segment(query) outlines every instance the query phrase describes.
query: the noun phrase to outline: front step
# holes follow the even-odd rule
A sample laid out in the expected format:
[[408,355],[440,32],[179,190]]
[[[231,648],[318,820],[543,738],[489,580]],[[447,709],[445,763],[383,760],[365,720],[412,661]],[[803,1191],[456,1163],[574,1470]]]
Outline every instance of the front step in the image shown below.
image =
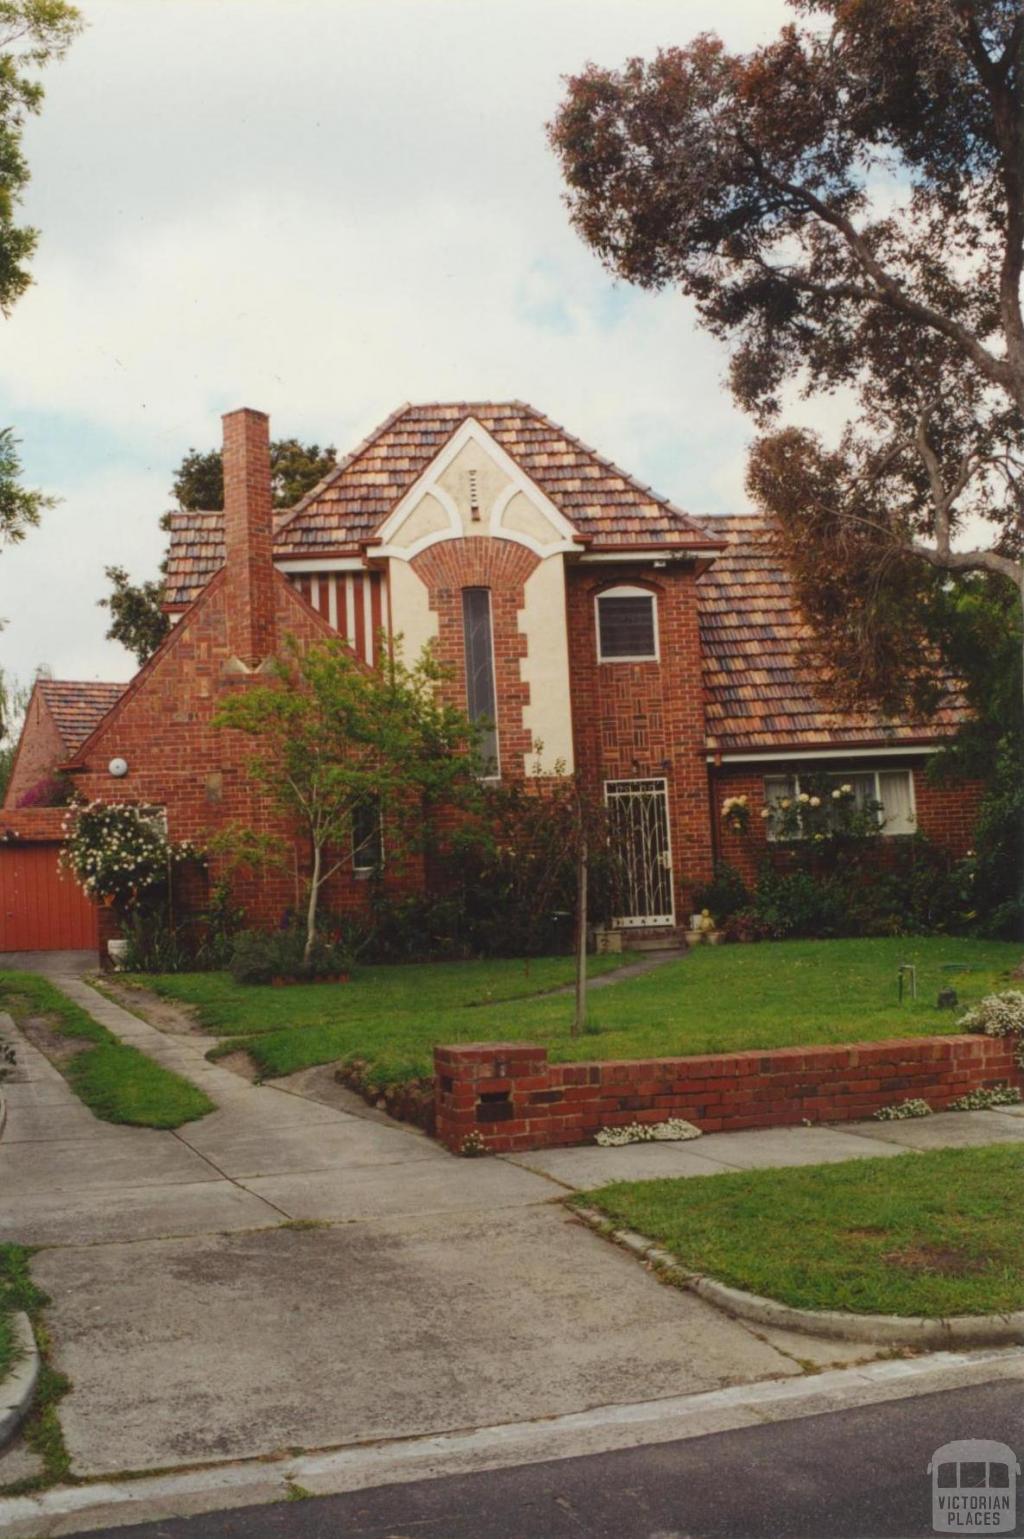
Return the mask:
[[644,952],[679,950],[685,946],[685,933],[680,927],[665,927],[654,929],[640,929],[624,928],[616,932],[622,936],[622,945],[624,950]]

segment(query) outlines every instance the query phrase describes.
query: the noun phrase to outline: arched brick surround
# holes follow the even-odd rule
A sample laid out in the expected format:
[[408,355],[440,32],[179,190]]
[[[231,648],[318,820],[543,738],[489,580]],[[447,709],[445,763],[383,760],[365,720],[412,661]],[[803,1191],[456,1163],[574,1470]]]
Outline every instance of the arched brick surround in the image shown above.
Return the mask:
[[410,564],[428,590],[430,608],[438,614],[438,658],[453,673],[451,696],[461,706],[466,702],[466,685],[462,606],[462,590],[467,587],[486,587],[491,593],[499,755],[503,775],[520,776],[525,773],[525,759],[534,749],[531,732],[524,726],[523,709],[530,702],[529,687],[521,678],[520,660],[527,655],[528,641],[519,628],[519,616],[525,605],[525,583],[539,564],[539,558],[524,546],[502,538],[478,538],[441,541],[421,552]]

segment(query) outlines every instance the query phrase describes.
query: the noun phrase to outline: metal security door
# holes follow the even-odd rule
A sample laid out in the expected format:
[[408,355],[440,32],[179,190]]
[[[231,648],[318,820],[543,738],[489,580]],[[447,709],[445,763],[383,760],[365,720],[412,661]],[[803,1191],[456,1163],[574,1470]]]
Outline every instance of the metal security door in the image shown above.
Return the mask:
[[619,928],[665,926],[674,924],[674,907],[671,848],[667,803],[667,783],[663,778],[606,782],[606,793],[611,835],[618,858],[620,873],[618,902],[620,910],[612,923]]

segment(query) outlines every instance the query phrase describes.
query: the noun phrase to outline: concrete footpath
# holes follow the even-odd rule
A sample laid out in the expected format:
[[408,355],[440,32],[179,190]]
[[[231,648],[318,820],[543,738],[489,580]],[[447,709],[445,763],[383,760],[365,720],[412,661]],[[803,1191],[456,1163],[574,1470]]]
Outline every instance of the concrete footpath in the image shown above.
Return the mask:
[[[718,1393],[763,1381],[800,1380],[811,1357],[826,1367],[863,1357],[865,1351],[745,1327],[689,1294],[663,1286],[632,1259],[570,1218],[558,1199],[605,1181],[902,1153],[913,1148],[1024,1139],[1024,1120],[1014,1112],[959,1114],[912,1123],[708,1136],[695,1143],[561,1151],[476,1161],[456,1160],[415,1130],[383,1122],[353,1098],[344,1110],[295,1093],[302,1081],[257,1087],[205,1059],[209,1038],[158,1031],[82,983],[78,958],[33,958],[33,964],[119,1036],[203,1087],[218,1110],[172,1133],[113,1127],[93,1119],[41,1053],[19,1038],[20,1077],[7,1088],[10,1115],[0,1148],[0,1238],[41,1246],[32,1273],[50,1295],[55,1362],[74,1384],[59,1412],[75,1476],[92,1480],[138,1472],[449,1436]],[[93,1526],[76,1498],[73,1514],[51,1498],[0,1500],[0,1534],[60,1534]],[[32,1456],[17,1444],[0,1457],[0,1486],[33,1471]]]

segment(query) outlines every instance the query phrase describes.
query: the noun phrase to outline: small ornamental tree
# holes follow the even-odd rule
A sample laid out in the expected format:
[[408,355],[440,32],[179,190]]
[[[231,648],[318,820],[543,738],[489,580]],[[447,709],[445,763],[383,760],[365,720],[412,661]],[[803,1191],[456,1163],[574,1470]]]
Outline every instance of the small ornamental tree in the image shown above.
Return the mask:
[[61,865],[72,874],[88,897],[110,905],[125,918],[144,903],[170,887],[175,865],[203,858],[200,850],[189,841],[172,842],[167,838],[162,809],[144,804],[114,803],[97,800],[72,805],[64,821],[65,842],[61,856]]
[[442,700],[441,687],[446,675],[428,648],[411,667],[402,662],[399,637],[394,652],[373,669],[361,665],[341,641],[326,641],[303,653],[290,637],[285,657],[276,663],[276,680],[247,688],[224,702],[216,718],[217,725],[247,733],[256,745],[248,770],[286,820],[308,839],[311,861],[306,910],[305,963],[314,947],[319,899],[325,884],[339,871],[353,865],[354,826],[364,827],[368,808],[383,830],[388,863],[400,862],[411,849],[423,847],[435,809],[475,798],[480,766],[476,750],[478,732],[463,711]]

